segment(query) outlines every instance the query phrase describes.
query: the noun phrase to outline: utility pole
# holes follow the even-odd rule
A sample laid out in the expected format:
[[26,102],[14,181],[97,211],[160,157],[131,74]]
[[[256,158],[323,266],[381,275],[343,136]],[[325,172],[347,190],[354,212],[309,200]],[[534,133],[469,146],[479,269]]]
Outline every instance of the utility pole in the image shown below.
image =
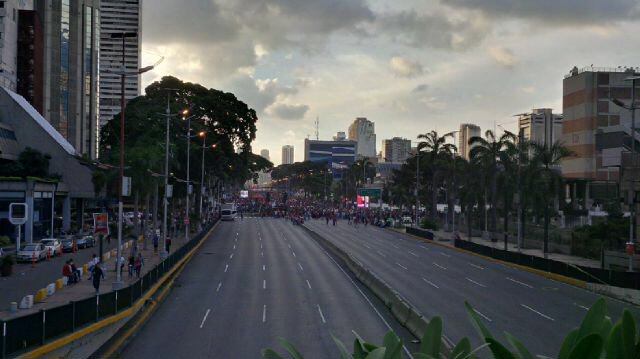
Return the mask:
[[165,155],[165,173],[164,180],[165,178],[164,188],[165,190],[163,202],[163,240],[161,254],[161,258],[163,259],[167,258],[168,254],[166,251],[167,231],[167,222],[168,200],[169,191],[168,187],[169,165],[169,142],[170,120],[171,113],[170,112],[170,93],[167,93],[167,105],[165,115],[166,113],[166,132]]
[[[191,143],[190,127],[191,115],[187,119],[187,136],[186,134],[187,142],[187,163],[186,172],[187,170],[186,179],[186,198],[185,217],[184,221],[185,229],[185,237],[184,242],[188,241],[189,239],[190,226],[189,209],[190,186],[190,141]],[[186,116],[188,113],[183,112]]]
[[419,199],[419,173],[420,153],[420,149],[418,145],[417,149],[416,158],[416,189],[415,187],[416,204],[415,213],[416,227],[419,227],[419,204],[420,206]]
[[517,189],[518,193],[517,214],[517,234],[518,252],[521,252],[522,246],[523,245],[522,240],[521,216],[522,214],[522,202],[521,179],[521,169],[522,151],[523,131],[519,129],[518,140],[518,151],[517,174]]
[[[631,115],[632,149],[632,173],[635,174],[637,163],[636,158],[635,143],[636,139],[635,132],[635,77],[633,77],[631,81],[632,85],[631,92]],[[635,201],[635,181],[630,177],[631,192],[630,199],[630,243],[635,253],[635,222],[636,218],[635,209],[636,206]],[[633,272],[633,252],[629,257],[629,266],[628,271]]]
[[202,154],[201,175],[200,191],[199,212],[200,221],[202,224],[202,208],[203,204],[204,188],[205,188],[204,183],[204,167],[205,159],[206,137],[206,133],[202,132],[203,140]]

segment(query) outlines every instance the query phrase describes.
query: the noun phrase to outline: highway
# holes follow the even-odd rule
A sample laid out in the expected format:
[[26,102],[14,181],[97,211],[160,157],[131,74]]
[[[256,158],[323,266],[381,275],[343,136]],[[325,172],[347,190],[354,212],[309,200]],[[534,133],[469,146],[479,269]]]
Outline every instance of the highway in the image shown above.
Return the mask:
[[176,281],[175,286],[156,312],[125,348],[121,356],[127,358],[173,357],[178,358],[261,358],[260,351],[266,347],[285,352],[277,343],[277,337],[286,337],[308,358],[329,358],[340,357],[331,337],[332,333],[343,341],[349,349],[356,335],[373,342],[381,342],[384,335],[394,324],[386,311],[368,299],[370,295],[359,289],[352,278],[345,273],[303,229],[282,219],[245,218],[234,222],[221,222],[192,259]]
[[[445,336],[456,341],[467,335],[475,345],[480,344],[479,339],[469,320],[463,304],[466,299],[472,304],[494,335],[507,345],[504,330],[520,339],[534,355],[556,356],[566,334],[580,323],[587,309],[600,297],[594,293],[569,285],[451,249],[421,241],[407,235],[386,229],[360,225],[356,228],[345,221],[339,221],[337,226],[326,225],[324,220],[312,220],[305,223],[306,226],[350,253],[404,296],[427,317],[439,316],[443,318]],[[609,312],[614,322],[619,318],[623,309],[632,306],[613,299],[607,299]],[[631,307],[633,314],[638,317],[637,307]]]

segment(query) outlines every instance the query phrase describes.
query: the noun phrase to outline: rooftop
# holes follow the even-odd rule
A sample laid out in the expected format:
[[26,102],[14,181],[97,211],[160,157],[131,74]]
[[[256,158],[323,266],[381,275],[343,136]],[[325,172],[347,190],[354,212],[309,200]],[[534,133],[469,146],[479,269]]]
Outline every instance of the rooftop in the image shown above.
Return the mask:
[[565,75],[565,79],[574,76],[576,76],[585,72],[601,72],[624,73],[626,72],[631,73],[640,72],[640,67],[623,66],[613,67],[595,67],[593,65],[585,67],[579,68],[575,67],[570,70],[569,74]]

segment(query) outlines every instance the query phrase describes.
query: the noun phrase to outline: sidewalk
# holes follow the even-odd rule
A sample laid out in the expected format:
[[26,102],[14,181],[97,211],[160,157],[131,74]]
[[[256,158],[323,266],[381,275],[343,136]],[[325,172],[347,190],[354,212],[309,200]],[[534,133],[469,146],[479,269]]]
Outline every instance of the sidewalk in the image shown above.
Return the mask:
[[[58,289],[42,303],[34,303],[33,307],[29,309],[19,309],[16,313],[12,313],[5,309],[0,312],[0,319],[6,320],[35,312],[41,310],[69,303],[70,301],[83,299],[89,297],[95,296],[95,290],[89,277],[89,273],[83,273],[81,281],[78,283]],[[158,253],[154,253],[153,244],[148,239],[148,249],[144,250],[143,245],[144,241],[140,240],[138,243],[138,252],[143,254],[144,261],[144,265],[139,276],[141,277],[161,262],[160,257],[161,249],[158,247]],[[103,294],[112,291],[112,284],[116,281],[115,262],[115,254],[106,261],[102,263],[102,268],[106,269],[105,278],[101,281],[99,294]],[[123,248],[122,254],[125,258],[125,265],[122,274],[122,279],[125,287],[138,280],[134,273],[130,278],[127,268],[127,259],[132,249],[132,245],[128,248]],[[172,240],[171,253],[176,252],[185,242],[183,237]],[[85,263],[77,263],[78,268],[82,268]],[[18,305],[21,298],[16,298]],[[60,278],[61,274],[55,277]]]
[[[547,258],[561,262],[574,265],[578,265],[586,267],[598,268],[602,267],[600,261],[586,258],[556,253],[548,253]],[[474,243],[480,244],[485,246],[503,250],[504,248],[504,241],[500,241],[494,242],[477,237],[473,237],[469,238],[466,233],[459,232],[460,238],[463,240],[469,240]],[[454,247],[454,243],[452,239],[452,233],[441,230],[436,231],[431,231],[438,242],[451,247]],[[522,249],[521,252],[528,255],[544,258],[544,255],[541,249]],[[514,252],[518,252],[518,245],[513,243],[508,243],[508,250]],[[406,233],[405,229],[397,229],[393,228],[393,230],[403,233]]]

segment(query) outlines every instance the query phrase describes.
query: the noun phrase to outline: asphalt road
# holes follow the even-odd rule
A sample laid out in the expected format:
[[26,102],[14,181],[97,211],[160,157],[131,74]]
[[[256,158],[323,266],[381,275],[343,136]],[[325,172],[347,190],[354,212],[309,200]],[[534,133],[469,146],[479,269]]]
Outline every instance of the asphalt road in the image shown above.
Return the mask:
[[[90,248],[78,249],[76,253],[63,253],[62,256],[57,255],[48,260],[44,260],[36,263],[33,269],[32,264],[22,262],[14,264],[12,276],[6,277],[0,277],[0,311],[9,308],[10,302],[14,301],[18,303],[25,295],[34,294],[38,290],[45,287],[49,284],[62,277],[62,271],[64,263],[69,259],[73,259],[77,267],[81,266],[91,260],[93,254],[99,255],[99,245],[96,240],[96,247]],[[103,242],[103,252],[116,248],[117,239],[113,239],[109,245],[105,239]]]
[[[310,220],[305,225],[349,252],[393,287],[428,317],[439,316],[443,318],[445,335],[456,341],[467,335],[477,346],[480,342],[464,308],[465,299],[471,303],[495,336],[507,344],[504,332],[508,332],[523,341],[532,353],[553,357],[557,355],[565,335],[581,322],[587,310],[600,296],[582,289],[451,249],[423,242],[403,234],[380,228],[360,225],[356,228],[345,221],[339,221],[337,226],[327,226],[323,220]],[[631,306],[613,299],[607,299],[609,312],[614,322],[620,317],[622,310]],[[636,318],[640,312],[637,307],[630,307]]]
[[163,357],[186,358],[261,358],[260,351],[265,348],[273,348],[283,352],[277,341],[277,337],[285,337],[309,358],[335,358],[339,355],[330,334],[342,339],[349,349],[356,334],[370,341],[379,342],[389,329],[384,312],[380,313],[350,278],[303,229],[281,219],[247,218],[233,222],[222,222],[189,263],[178,279],[170,293],[149,321],[123,351],[123,358],[146,358]]

